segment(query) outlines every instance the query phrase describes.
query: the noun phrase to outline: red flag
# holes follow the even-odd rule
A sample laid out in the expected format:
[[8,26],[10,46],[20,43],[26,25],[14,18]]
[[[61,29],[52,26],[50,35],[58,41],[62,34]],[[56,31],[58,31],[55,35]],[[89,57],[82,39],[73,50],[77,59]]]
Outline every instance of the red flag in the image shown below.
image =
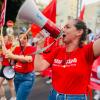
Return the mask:
[[[52,0],[50,3],[42,12],[46,17],[55,23],[56,21],[56,0]],[[36,25],[33,24],[31,28],[33,35],[34,37],[40,30],[40,28]],[[34,27],[35,27],[35,28],[34,29]],[[37,28],[36,29],[36,27],[37,27]],[[37,32],[37,33],[36,34],[36,32]]]
[[0,18],[0,27],[4,25],[5,21],[5,17],[6,9],[6,5],[7,1],[5,0],[4,0],[2,6]]
[[35,24],[32,24],[31,27],[32,36],[35,37],[37,34],[38,33],[41,31],[41,28]]
[[52,0],[51,2],[42,12],[45,16],[55,23],[56,21],[56,0]]
[[84,19],[85,7],[85,0],[82,0],[82,5],[79,16],[79,19],[83,20]]

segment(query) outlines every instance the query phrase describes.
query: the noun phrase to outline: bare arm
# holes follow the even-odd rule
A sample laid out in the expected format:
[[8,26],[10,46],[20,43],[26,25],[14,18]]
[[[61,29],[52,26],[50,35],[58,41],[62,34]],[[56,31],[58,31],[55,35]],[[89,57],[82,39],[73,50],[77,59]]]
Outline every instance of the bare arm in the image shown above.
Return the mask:
[[11,51],[7,50],[6,50],[5,54],[7,58],[15,60],[18,60],[24,62],[32,62],[32,56],[17,55],[13,54]]
[[6,47],[5,46],[4,41],[2,41],[2,46],[3,52],[7,58],[8,58],[21,61],[24,62],[32,62],[32,56],[17,55],[13,54],[9,49],[8,51]]
[[38,54],[37,54],[36,53],[34,63],[34,67],[36,71],[43,71],[44,70],[50,66],[49,62],[48,62],[44,59],[43,59],[42,55]]
[[100,38],[96,40],[93,45],[93,49],[95,57],[100,56]]

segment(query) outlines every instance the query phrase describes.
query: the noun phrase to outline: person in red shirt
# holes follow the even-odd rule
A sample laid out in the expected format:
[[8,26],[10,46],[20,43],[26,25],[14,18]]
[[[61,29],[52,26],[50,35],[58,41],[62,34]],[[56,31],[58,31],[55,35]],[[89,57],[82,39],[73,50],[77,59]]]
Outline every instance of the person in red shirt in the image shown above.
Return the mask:
[[28,98],[28,96],[30,92],[32,89],[34,82],[35,78],[34,71],[34,63],[33,65],[34,58],[34,54],[31,54],[36,51],[35,47],[31,46],[28,42],[28,36],[23,33],[20,33],[19,38],[20,45],[18,46],[14,49],[13,53],[9,51],[6,49],[2,38],[2,46],[3,44],[2,48],[3,48],[5,53],[7,57],[11,59],[16,60],[16,64],[14,65],[14,69],[15,73],[14,82],[16,94],[16,100],[27,100]]
[[[1,94],[2,92],[1,99],[0,100],[6,100],[5,89],[3,86],[3,82],[6,80],[8,83],[11,95],[11,96],[10,100],[13,100],[11,99],[15,100],[16,99],[15,94],[15,92],[13,82],[13,78],[9,79],[6,77],[5,78],[4,72],[3,72],[5,68],[10,66],[10,62],[8,58],[7,58],[3,52],[1,52],[0,55],[1,71],[0,69],[0,80]],[[6,34],[4,36],[5,47],[6,45],[7,51],[8,49],[12,51],[13,43],[12,45],[13,41],[13,36],[12,35],[10,36]],[[2,51],[3,51],[3,50],[2,49]]]
[[[86,39],[86,32],[87,28],[85,23],[79,19],[70,19],[67,24],[66,24],[62,30],[63,30],[63,39],[62,39],[65,45],[60,47],[55,48],[48,54],[44,56],[37,54],[35,55],[35,59],[34,63],[36,71],[40,71],[44,70],[50,66],[51,66],[52,70],[52,84],[53,88],[50,93],[49,98],[49,100],[87,100],[88,89],[88,85],[89,85],[92,66],[93,61],[99,56],[100,56],[100,48],[99,43],[100,45],[100,39],[97,40],[88,44],[84,44],[84,42]],[[38,48],[39,50],[39,45]]]

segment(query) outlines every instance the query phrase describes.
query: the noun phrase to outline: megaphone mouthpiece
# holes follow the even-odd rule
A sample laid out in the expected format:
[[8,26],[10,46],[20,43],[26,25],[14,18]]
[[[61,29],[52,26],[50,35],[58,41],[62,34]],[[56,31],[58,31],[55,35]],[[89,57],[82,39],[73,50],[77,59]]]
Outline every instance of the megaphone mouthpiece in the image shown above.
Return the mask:
[[58,34],[59,35],[61,30],[58,28],[56,26],[52,21],[48,20],[47,22],[43,27],[43,29],[47,30],[50,34],[50,36],[51,36],[55,38],[57,38]]

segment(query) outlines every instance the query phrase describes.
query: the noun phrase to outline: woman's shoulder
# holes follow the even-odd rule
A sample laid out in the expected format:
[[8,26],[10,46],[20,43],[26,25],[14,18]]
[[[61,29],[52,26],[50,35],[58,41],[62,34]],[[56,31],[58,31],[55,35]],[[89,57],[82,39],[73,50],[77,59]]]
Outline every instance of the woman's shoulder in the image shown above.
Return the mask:
[[84,43],[83,48],[89,48],[93,46],[93,42],[89,42],[91,43],[85,44]]

